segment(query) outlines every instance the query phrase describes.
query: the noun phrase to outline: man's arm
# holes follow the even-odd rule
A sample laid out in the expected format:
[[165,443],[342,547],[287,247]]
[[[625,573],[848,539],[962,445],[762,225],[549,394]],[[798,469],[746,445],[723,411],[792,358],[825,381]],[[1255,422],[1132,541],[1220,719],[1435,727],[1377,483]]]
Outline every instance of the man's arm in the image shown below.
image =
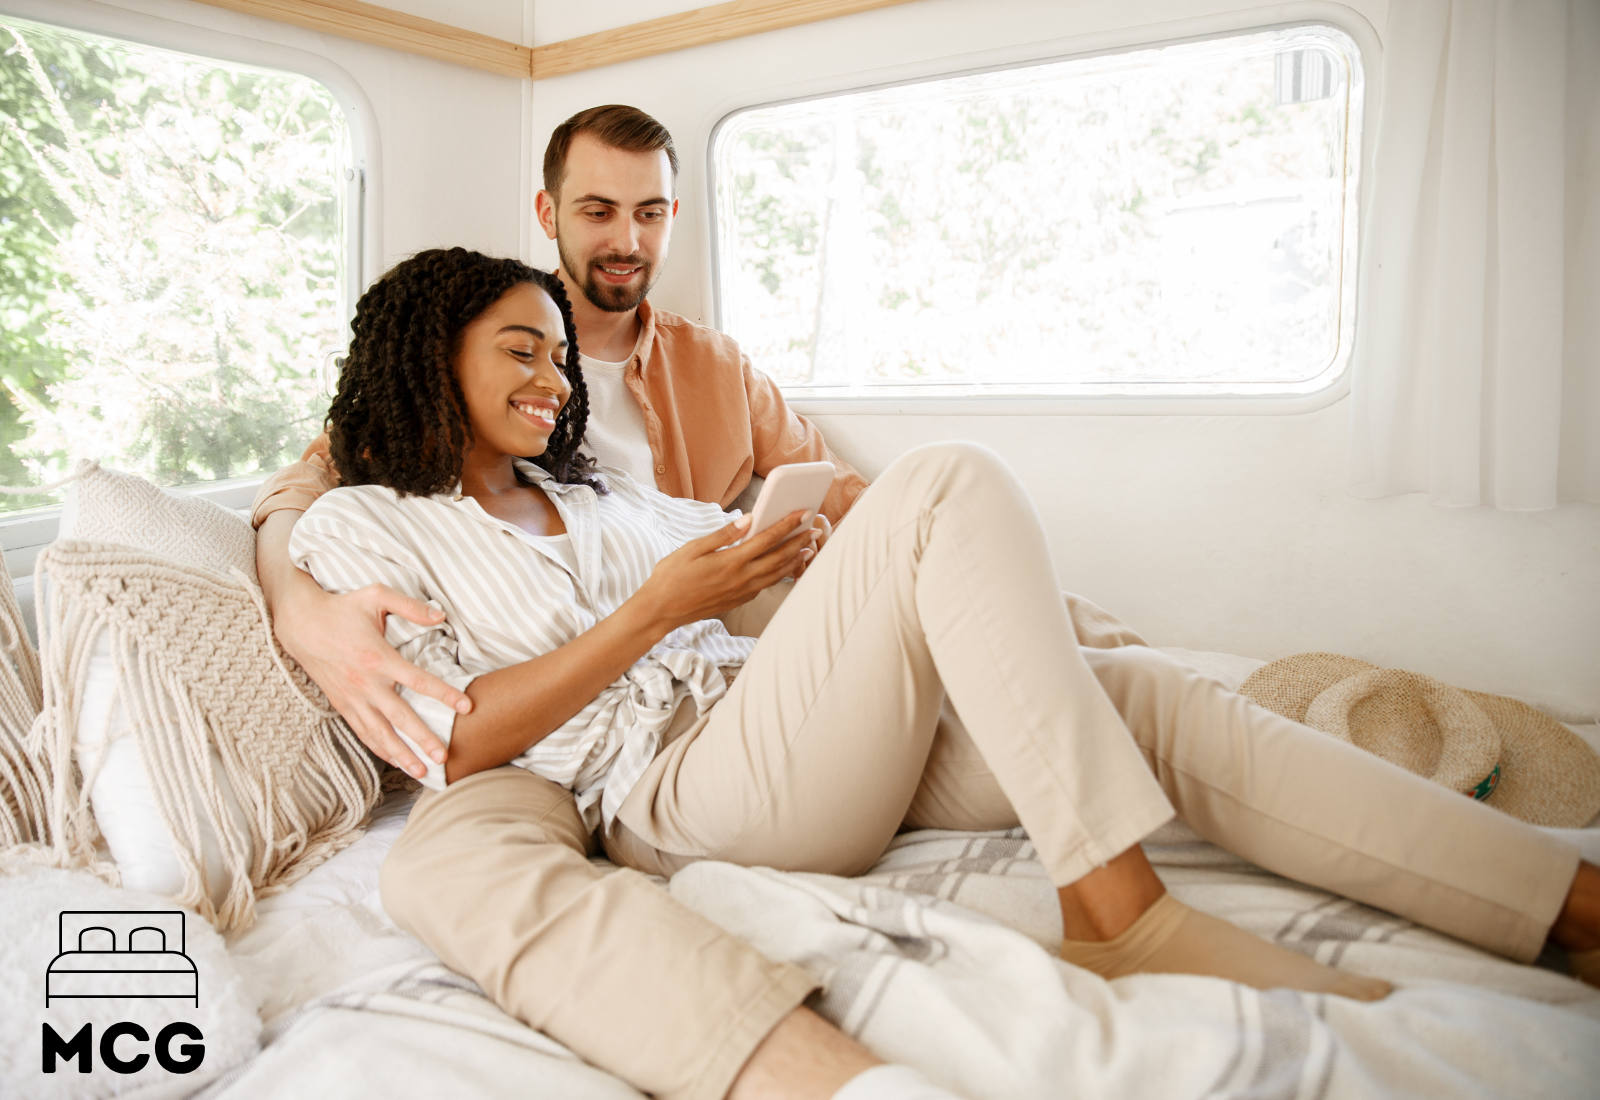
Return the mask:
[[265,480],[257,492],[252,505],[251,523],[255,528],[261,528],[269,516],[280,509],[303,513],[319,496],[339,485],[339,479],[331,458],[329,438],[325,433],[318,436],[306,449],[299,460],[273,474]]
[[306,506],[337,483],[327,455],[327,438],[323,435],[308,448],[301,461],[270,477],[257,495],[252,518],[257,527],[256,566],[277,640],[318,685],[368,749],[416,777],[426,773],[426,767],[395,732],[401,729],[438,762],[444,759],[444,745],[394,689],[400,684],[466,714],[472,708],[468,696],[402,659],[384,637],[384,616],[395,613],[422,626],[438,622],[440,616],[425,604],[378,585],[343,595],[326,594],[310,575],[292,566],[288,553],[289,535]]
[[741,354],[741,364],[749,402],[755,475],[764,477],[774,467],[788,463],[827,460],[835,465],[835,477],[819,512],[836,525],[869,483],[828,446],[820,431],[806,419],[789,408],[776,382],[753,367],[748,357]]

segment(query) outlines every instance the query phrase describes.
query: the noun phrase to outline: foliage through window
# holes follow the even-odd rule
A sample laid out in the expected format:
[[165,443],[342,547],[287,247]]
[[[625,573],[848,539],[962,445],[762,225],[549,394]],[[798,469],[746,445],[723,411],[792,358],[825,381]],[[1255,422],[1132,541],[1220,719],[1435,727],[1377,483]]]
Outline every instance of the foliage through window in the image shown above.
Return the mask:
[[[40,484],[87,456],[173,484],[210,482],[277,467],[314,435],[328,400],[320,381],[324,359],[344,343],[345,198],[352,143],[344,115],[325,86],[304,76],[229,64],[18,20],[0,19],[0,429],[7,443],[0,483]],[[0,510],[50,503],[46,498],[0,497]]]
[[1342,370],[1350,341],[1362,77],[1357,46],[1335,27],[1289,28],[927,81],[739,111],[720,124],[712,149],[719,321],[788,390],[812,394],[1305,392],[1323,387]]

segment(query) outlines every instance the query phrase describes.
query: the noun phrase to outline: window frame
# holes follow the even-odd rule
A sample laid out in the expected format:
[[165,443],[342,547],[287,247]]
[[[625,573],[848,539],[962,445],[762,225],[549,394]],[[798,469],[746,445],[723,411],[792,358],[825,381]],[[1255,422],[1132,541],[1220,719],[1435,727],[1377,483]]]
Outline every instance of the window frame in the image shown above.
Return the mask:
[[[0,14],[82,33],[119,39],[128,43],[177,52],[207,60],[285,72],[315,80],[326,88],[343,114],[349,128],[352,168],[345,182],[345,200],[350,232],[343,246],[347,276],[342,305],[346,326],[353,317],[359,296],[376,273],[381,254],[378,127],[373,107],[355,78],[328,58],[283,44],[77,0],[0,0]],[[0,518],[0,544],[10,576],[29,576],[39,552],[58,536],[62,504]],[[266,473],[173,490],[207,499],[238,512],[248,508]]]
[[1361,213],[1371,202],[1371,158],[1380,103],[1381,46],[1375,31],[1360,13],[1342,5],[1314,1],[1272,11],[1285,17],[1262,21],[1260,13],[1246,11],[1096,36],[1087,44],[1070,40],[1030,45],[1036,52],[973,63],[897,72],[880,80],[866,73],[845,81],[831,81],[791,94],[726,105],[711,128],[705,149],[707,289],[714,326],[726,330],[721,282],[724,261],[719,247],[716,148],[725,125],[747,111],[977,75],[1284,30],[1327,27],[1346,36],[1354,47],[1361,70],[1361,86],[1354,104],[1359,106],[1361,122],[1360,144],[1347,150],[1356,171],[1349,230],[1348,301],[1349,323],[1341,322],[1336,371],[1317,390],[1258,393],[1059,393],[1000,393],[966,392],[842,394],[785,391],[790,405],[802,414],[840,415],[1175,415],[1293,415],[1321,409],[1348,396],[1360,313],[1359,300],[1363,266]]

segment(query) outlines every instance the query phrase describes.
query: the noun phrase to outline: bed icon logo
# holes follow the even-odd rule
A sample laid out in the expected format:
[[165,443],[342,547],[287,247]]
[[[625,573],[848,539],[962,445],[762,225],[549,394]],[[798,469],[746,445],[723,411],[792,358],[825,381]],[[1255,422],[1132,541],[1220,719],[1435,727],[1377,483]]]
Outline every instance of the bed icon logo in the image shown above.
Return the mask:
[[[181,911],[62,911],[59,915],[58,953],[46,968],[45,1007],[70,999],[170,999],[198,1007],[198,976],[195,964],[185,952],[186,914]],[[196,1025],[178,1020],[160,1029],[151,1045],[157,1063],[168,1072],[189,1073],[204,1061],[203,1036]],[[137,1022],[119,1021],[102,1027],[98,1046],[101,1064],[120,1074],[139,1072],[152,1056],[141,1050],[126,1055],[130,1045],[150,1042],[149,1032]],[[92,1021],[65,1040],[45,1021],[42,1035],[41,1068],[43,1073],[55,1073],[58,1060],[75,1061],[80,1074],[92,1071],[95,1048]]]
[[139,998],[184,999],[198,1007],[198,979],[196,967],[185,951],[186,914],[180,910],[163,911],[62,911],[59,916],[59,951],[49,965],[46,977],[46,1006],[62,998]]

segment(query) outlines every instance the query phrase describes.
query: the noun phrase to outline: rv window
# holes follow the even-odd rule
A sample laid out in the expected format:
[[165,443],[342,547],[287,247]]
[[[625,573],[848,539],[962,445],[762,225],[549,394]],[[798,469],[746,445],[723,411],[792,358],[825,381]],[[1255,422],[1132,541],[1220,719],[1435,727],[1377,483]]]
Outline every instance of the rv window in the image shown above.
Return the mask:
[[[59,476],[78,458],[94,458],[170,485],[204,485],[278,467],[315,434],[327,401],[323,366],[345,340],[347,247],[353,219],[351,136],[344,112],[325,85],[301,75],[236,65],[15,19],[0,19],[0,206],[0,424],[7,446],[0,458],[0,484],[38,484]],[[53,503],[53,497],[0,497],[5,512]]]
[[1303,26],[923,81],[742,110],[721,122],[711,148],[719,323],[792,393],[806,395],[1306,393],[1328,386],[1344,369],[1351,335],[1362,74],[1357,45],[1335,27]]

